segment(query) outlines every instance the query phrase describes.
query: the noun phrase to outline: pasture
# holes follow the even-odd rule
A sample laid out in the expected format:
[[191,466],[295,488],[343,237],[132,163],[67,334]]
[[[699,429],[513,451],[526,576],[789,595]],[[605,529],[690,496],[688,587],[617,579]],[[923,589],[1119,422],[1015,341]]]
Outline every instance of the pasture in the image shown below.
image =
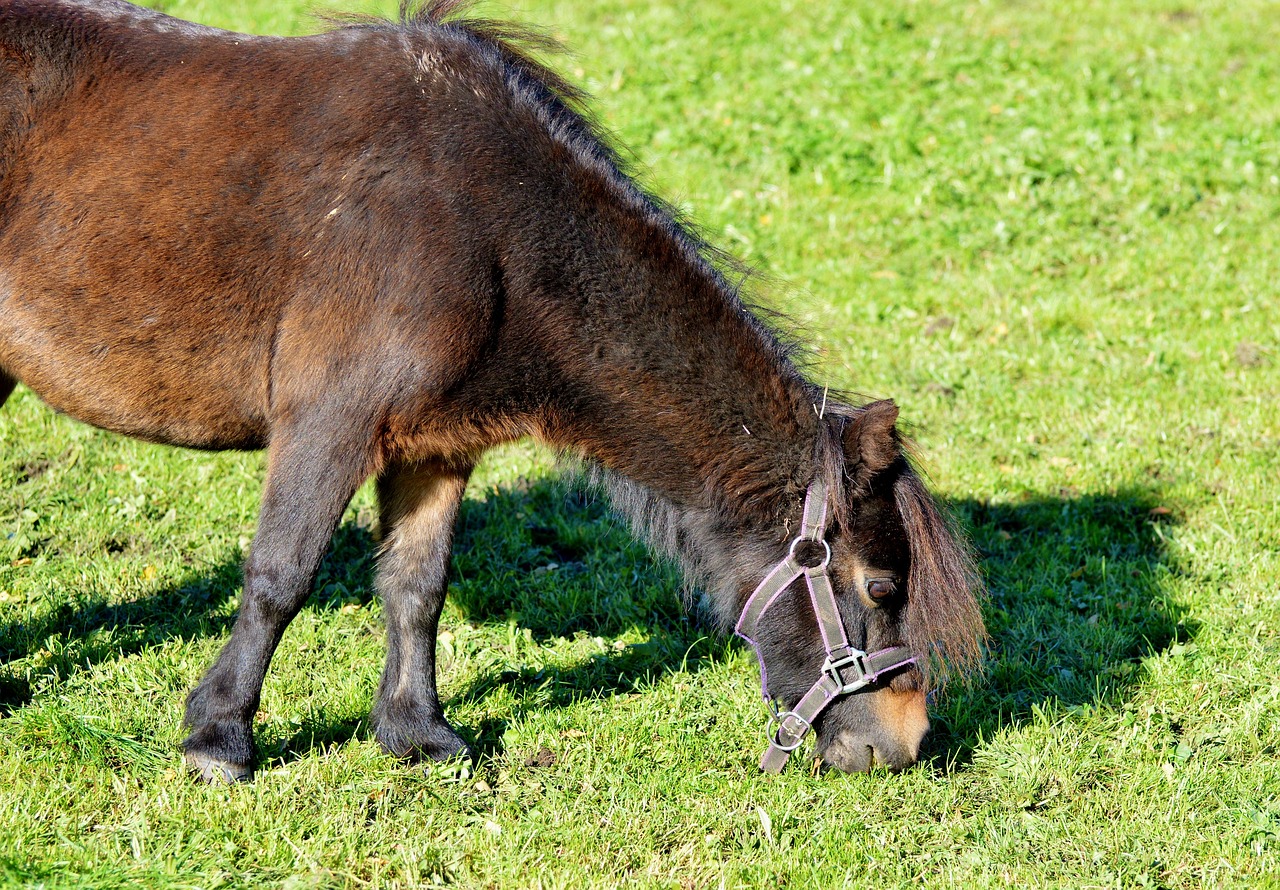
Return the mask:
[[[366,722],[384,656],[379,604],[372,592],[374,494],[362,489],[342,522],[313,594],[276,653],[255,728],[263,767],[251,786],[197,786],[181,771],[182,701],[224,642],[239,600],[239,564],[251,540],[264,466],[260,454],[200,454],[137,444],[58,417],[21,387],[0,412],[0,815],[0,881],[26,886],[287,887],[883,886],[1280,887],[1280,407],[1280,91],[1272,68],[1280,21],[1269,3],[867,2],[538,3],[485,11],[546,27],[574,51],[552,64],[593,93],[600,118],[634,154],[643,182],[687,212],[711,240],[762,271],[755,298],[785,313],[807,347],[810,374],[838,389],[897,400],[935,487],[971,533],[990,591],[985,613],[992,639],[985,673],[938,696],[922,763],[900,774],[814,775],[799,758],[779,777],[756,770],[765,721],[753,656],[682,613],[677,575],[634,542],[600,499],[573,488],[550,454],[526,444],[491,453],[473,479],[462,512],[440,644],[445,711],[481,753],[477,765],[407,766],[380,752]],[[320,27],[294,2],[170,0],[155,5],[174,15],[254,33],[300,33]]]

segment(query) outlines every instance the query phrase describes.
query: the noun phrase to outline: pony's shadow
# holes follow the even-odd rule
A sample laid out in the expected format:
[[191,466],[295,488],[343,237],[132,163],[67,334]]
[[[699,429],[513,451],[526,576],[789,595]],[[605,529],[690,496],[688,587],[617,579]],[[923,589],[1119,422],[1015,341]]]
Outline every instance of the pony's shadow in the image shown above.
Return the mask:
[[[513,703],[501,716],[456,728],[482,758],[503,753],[503,736],[511,722],[532,711],[567,707],[585,699],[634,691],[677,671],[695,673],[724,655],[728,642],[715,639],[695,614],[687,614],[680,604],[680,580],[672,568],[653,559],[600,499],[561,480],[539,480],[490,491],[483,500],[464,500],[457,523],[449,594],[451,606],[444,619],[525,635],[539,641],[582,636],[616,637],[625,634],[644,641],[606,649],[567,666],[523,667],[482,672],[454,691],[444,677],[446,713],[500,692]],[[289,738],[268,746],[267,755],[287,761],[370,734],[365,714],[314,714]]]
[[[0,718],[33,701],[32,680],[22,671],[13,669],[12,664],[37,653],[45,655],[38,676],[48,679],[64,679],[79,669],[131,655],[175,638],[194,639],[225,634],[235,619],[229,603],[241,590],[241,556],[237,548],[211,564],[195,567],[178,582],[148,596],[128,602],[113,602],[93,592],[76,593],[46,610],[36,610],[23,619],[0,624]],[[339,608],[356,596],[367,596],[373,585],[373,545],[371,532],[354,522],[344,523],[334,535],[307,607],[325,609]]]
[[1135,488],[1104,494],[1079,494],[1067,489],[1054,496],[1031,494],[1016,502],[996,504],[963,499],[950,505],[971,532],[990,594],[983,610],[991,640],[985,671],[965,684],[948,690],[935,703],[933,729],[921,755],[946,769],[967,763],[981,740],[1030,718],[1035,708],[1050,705],[1063,710],[1121,702],[1142,676],[1141,658],[1193,638],[1197,627],[1169,594],[1168,580],[1181,570],[1166,546],[1164,529],[1177,521],[1174,513],[1160,504],[1157,492]]

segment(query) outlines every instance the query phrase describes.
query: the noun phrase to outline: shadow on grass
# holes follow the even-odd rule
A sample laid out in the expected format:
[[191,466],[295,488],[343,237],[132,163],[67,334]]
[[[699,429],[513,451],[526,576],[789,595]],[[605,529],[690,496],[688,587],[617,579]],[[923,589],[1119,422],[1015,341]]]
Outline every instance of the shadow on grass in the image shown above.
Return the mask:
[[[964,763],[981,738],[1029,716],[1034,706],[1050,701],[1068,706],[1121,699],[1139,676],[1139,659],[1195,632],[1164,594],[1162,577],[1174,572],[1159,529],[1173,518],[1160,510],[1154,493],[1134,490],[1108,494],[1036,496],[1002,506],[967,500],[951,504],[972,532],[992,594],[985,613],[993,642],[987,673],[970,686],[951,690],[939,703],[923,757],[945,764]],[[445,702],[446,710],[481,700],[501,689],[514,702],[509,714],[461,731],[481,754],[499,755],[508,722],[532,711],[569,706],[584,699],[630,692],[676,670],[695,672],[725,655],[727,641],[704,642],[707,632],[681,610],[675,572],[653,561],[599,499],[575,492],[562,481],[543,481],[491,491],[485,499],[465,501],[459,520],[450,597],[465,621],[546,639],[586,634],[610,637],[632,632],[647,642],[591,657],[571,666],[484,673]],[[239,592],[239,555],[153,596],[123,605],[73,600],[25,624],[0,625],[0,659],[7,661],[35,653],[53,640],[57,651],[47,663],[60,674],[174,639],[226,633],[232,619],[228,601]],[[374,540],[368,530],[348,521],[337,532],[307,608],[328,609],[372,598]],[[368,735],[367,715],[314,714],[291,738],[263,742],[264,760],[289,759]],[[0,670],[0,717],[32,701],[28,681]]]
[[[45,652],[40,674],[62,679],[79,669],[135,653],[176,638],[192,639],[228,633],[235,616],[227,604],[240,593],[242,576],[238,552],[209,567],[193,572],[179,583],[139,600],[117,603],[91,595],[76,594],[48,609],[38,611],[24,620],[0,623],[0,718],[32,702],[31,680],[7,666],[12,662]],[[312,608],[339,608],[353,596],[372,589],[373,545],[371,533],[354,523],[346,523],[335,534],[308,605]]]
[[[446,713],[500,692],[515,703],[505,716],[455,728],[482,757],[503,753],[502,738],[510,722],[532,711],[567,707],[579,701],[635,691],[674,671],[695,673],[725,652],[728,643],[708,640],[708,631],[681,608],[678,575],[654,560],[611,513],[605,501],[559,480],[542,480],[492,491],[482,500],[465,500],[457,524],[450,591],[452,607],[466,623],[529,636],[539,641],[581,635],[615,637],[629,632],[645,641],[594,655],[572,665],[485,672],[443,700]],[[314,715],[291,738],[267,745],[268,755],[285,761],[371,734],[366,714]]]
[[[496,757],[506,752],[503,738],[510,724],[531,712],[568,707],[585,700],[635,692],[678,670],[693,674],[724,654],[726,643],[709,641],[705,635],[670,634],[659,631],[648,642],[629,646],[615,653],[594,655],[570,667],[495,671],[482,675],[443,702],[447,716],[461,704],[477,702],[499,691],[505,692],[515,704],[502,716],[485,718],[477,724],[454,726],[480,758]],[[374,737],[366,713],[318,713],[306,719],[291,736],[259,740],[261,760],[286,763],[357,740],[367,740]]]
[[966,764],[978,742],[998,729],[1027,719],[1035,706],[1052,703],[1065,708],[1120,701],[1140,678],[1140,658],[1194,636],[1196,627],[1186,621],[1184,609],[1168,598],[1165,580],[1178,571],[1165,547],[1162,528],[1176,521],[1152,491],[1126,490],[1107,494],[1029,495],[1019,502],[998,505],[964,500],[951,505],[971,530],[990,592],[984,612],[992,642],[986,672],[970,685],[949,691],[937,704],[934,727],[921,756],[942,764]]
[[48,609],[38,610],[23,620],[0,624],[0,717],[31,702],[33,694],[29,679],[15,671],[9,663],[42,653],[44,657],[38,674],[63,678],[81,668],[127,655],[176,637],[196,637],[221,633],[232,621],[223,608],[239,587],[239,565],[229,561],[192,575],[181,584],[136,601],[115,604],[94,595],[76,594]]

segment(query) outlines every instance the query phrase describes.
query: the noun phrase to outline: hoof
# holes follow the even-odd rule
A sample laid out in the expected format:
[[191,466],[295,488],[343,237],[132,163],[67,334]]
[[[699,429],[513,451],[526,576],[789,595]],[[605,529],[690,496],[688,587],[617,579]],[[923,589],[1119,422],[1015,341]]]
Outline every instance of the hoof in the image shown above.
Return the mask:
[[384,750],[393,756],[413,762],[424,761],[447,761],[459,758],[474,760],[475,754],[471,748],[443,719],[434,718],[411,723],[407,721],[399,724],[384,720],[376,725],[375,736]]
[[410,743],[402,741],[392,744],[380,740],[381,745],[386,752],[409,762],[418,762],[431,761],[442,762],[460,759],[471,761],[475,760],[475,753],[471,747],[459,737],[450,732],[448,736],[442,738],[443,733],[438,733],[432,738]]
[[184,755],[184,762],[188,771],[199,781],[206,784],[233,784],[251,781],[254,772],[249,765],[232,763],[195,752],[189,752]]
[[[210,721],[196,727],[182,743],[186,768],[201,781],[208,783],[225,784],[247,781],[253,776],[254,749],[251,731],[247,724],[229,721]],[[196,726],[189,712],[187,725]]]

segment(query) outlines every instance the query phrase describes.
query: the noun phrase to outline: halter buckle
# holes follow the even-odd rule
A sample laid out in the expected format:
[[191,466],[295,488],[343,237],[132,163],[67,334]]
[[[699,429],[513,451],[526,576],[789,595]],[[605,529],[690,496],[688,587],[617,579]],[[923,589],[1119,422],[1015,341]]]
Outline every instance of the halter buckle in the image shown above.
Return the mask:
[[[837,688],[835,695],[844,695],[858,690],[875,682],[877,675],[873,674],[867,662],[867,653],[862,650],[852,649],[848,655],[833,660],[829,654],[821,668],[821,672],[831,677]],[[857,677],[847,684],[841,674],[842,669],[853,667],[856,671]]]

